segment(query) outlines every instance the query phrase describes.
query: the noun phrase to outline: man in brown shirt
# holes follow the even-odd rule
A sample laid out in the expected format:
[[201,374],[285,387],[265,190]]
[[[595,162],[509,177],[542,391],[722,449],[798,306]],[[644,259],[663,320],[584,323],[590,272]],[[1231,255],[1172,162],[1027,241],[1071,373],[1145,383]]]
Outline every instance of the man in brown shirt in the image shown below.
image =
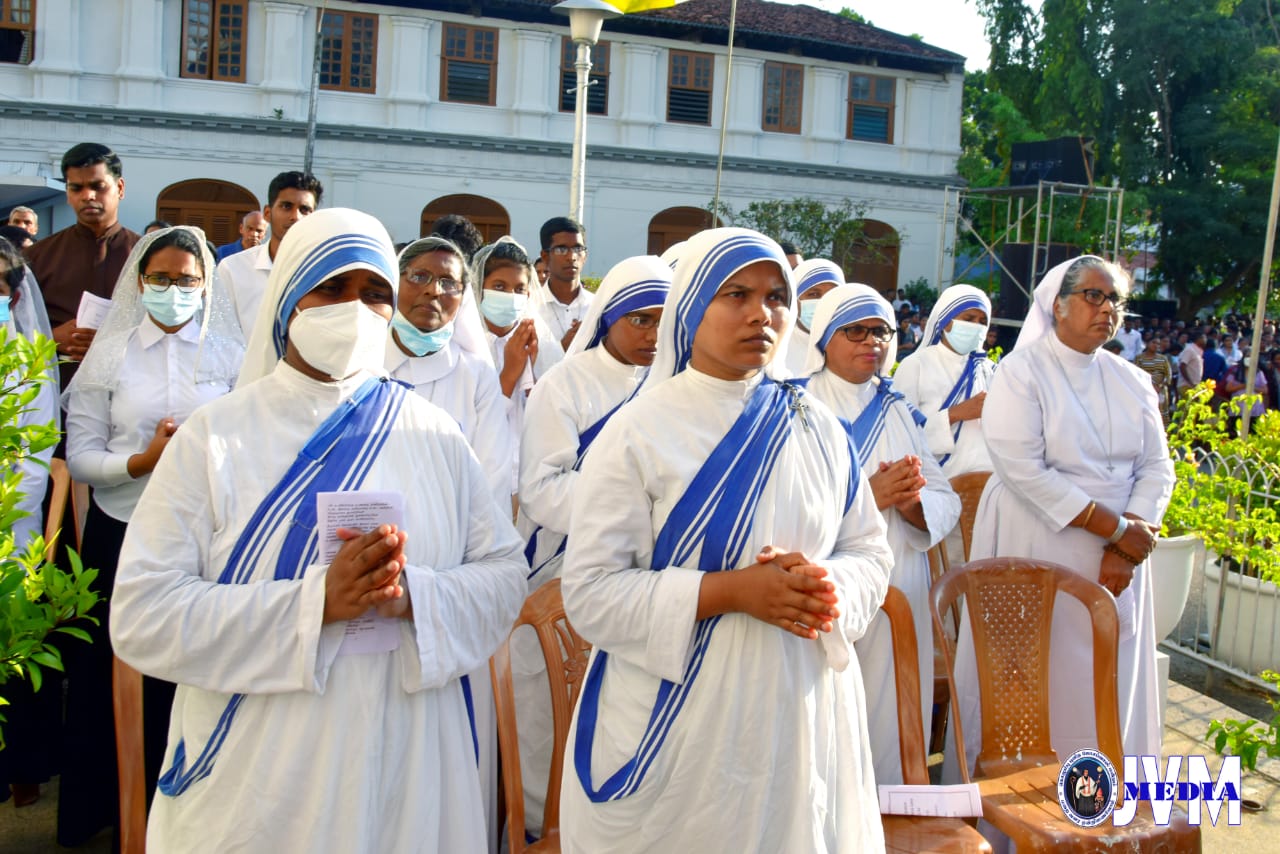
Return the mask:
[[[118,207],[125,188],[120,158],[109,148],[98,143],[81,143],[67,151],[60,164],[68,202],[76,213],[77,223],[27,248],[26,253],[30,267],[43,293],[59,355],[74,362],[81,360],[93,338],[94,330],[77,328],[75,320],[82,293],[86,291],[110,299],[119,275],[139,235],[121,226],[118,220]],[[61,365],[63,389],[74,374],[75,364]]]

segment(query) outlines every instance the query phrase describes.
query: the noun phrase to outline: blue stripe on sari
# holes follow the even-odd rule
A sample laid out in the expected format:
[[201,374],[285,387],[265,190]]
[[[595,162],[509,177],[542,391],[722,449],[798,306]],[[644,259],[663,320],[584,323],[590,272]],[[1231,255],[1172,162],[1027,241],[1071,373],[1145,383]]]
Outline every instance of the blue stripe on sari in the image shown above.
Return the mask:
[[857,321],[873,317],[881,319],[892,329],[895,325],[892,316],[887,313],[879,296],[871,293],[850,298],[842,302],[825,327],[817,346],[824,354],[833,335],[842,328]]
[[845,278],[842,270],[830,261],[813,266],[797,283],[796,287],[797,297],[816,285],[828,283],[840,286],[845,284]]
[[924,342],[926,347],[940,343],[945,327],[960,314],[971,309],[981,310],[985,315],[990,313],[990,306],[971,294],[960,296],[943,306],[936,306],[934,310],[938,318],[930,341]]
[[[941,407],[941,411],[945,411],[952,406],[970,399],[973,395],[973,388],[976,378],[977,369],[979,362],[985,361],[987,356],[986,352],[981,350],[970,353],[963,369],[956,383],[946,397]],[[958,420],[953,427],[953,443],[958,441],[962,429],[967,422]],[[938,458],[939,465],[944,465],[952,454],[946,454]]]
[[874,448],[882,435],[889,409],[895,402],[905,407],[916,426],[923,428],[927,418],[908,401],[902,393],[893,389],[891,380],[887,377],[880,377],[875,395],[855,421],[851,422],[846,419],[840,419],[852,441],[859,460],[866,458]]
[[599,320],[590,340],[584,349],[590,349],[602,343],[612,325],[628,313],[645,309],[662,307],[670,286],[669,280],[653,279],[633,282],[621,287],[613,296],[602,310]]
[[[260,561],[269,558],[265,553],[266,543],[282,523],[290,525],[276,561],[272,577],[277,580],[298,579],[318,554],[314,496],[319,492],[359,489],[390,433],[390,427],[405,399],[407,386],[393,380],[370,378],[312,434],[283,478],[264,498],[241,533],[217,582],[223,584],[249,584]],[[178,742],[170,768],[161,776],[157,788],[165,796],[176,797],[212,771],[213,764],[246,695],[239,693],[231,696],[211,735],[198,757],[188,769],[185,741]]]

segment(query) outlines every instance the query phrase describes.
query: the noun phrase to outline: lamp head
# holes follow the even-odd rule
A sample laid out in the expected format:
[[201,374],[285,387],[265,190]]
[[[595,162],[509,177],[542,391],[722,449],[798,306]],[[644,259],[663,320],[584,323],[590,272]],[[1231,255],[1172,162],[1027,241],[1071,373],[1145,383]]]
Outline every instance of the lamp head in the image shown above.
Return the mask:
[[585,43],[593,46],[598,42],[604,20],[622,15],[618,9],[602,0],[565,0],[551,7],[554,12],[567,15],[570,20],[571,39],[576,43]]

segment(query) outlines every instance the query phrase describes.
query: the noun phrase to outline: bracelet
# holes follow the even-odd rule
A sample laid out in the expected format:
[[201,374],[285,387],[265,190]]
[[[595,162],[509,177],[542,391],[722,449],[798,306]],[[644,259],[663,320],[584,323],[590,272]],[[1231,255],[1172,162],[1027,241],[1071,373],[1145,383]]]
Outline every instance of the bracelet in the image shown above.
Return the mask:
[[1123,516],[1119,516],[1117,526],[1114,532],[1107,538],[1107,542],[1112,545],[1118,543],[1123,537],[1128,527],[1128,520]]
[[1097,507],[1096,501],[1091,501],[1086,509],[1086,514],[1081,524],[1081,528],[1087,529],[1089,523]]
[[1104,548],[1104,551],[1109,552],[1118,556],[1134,566],[1141,564],[1143,560],[1127,553],[1114,545],[1109,545]]

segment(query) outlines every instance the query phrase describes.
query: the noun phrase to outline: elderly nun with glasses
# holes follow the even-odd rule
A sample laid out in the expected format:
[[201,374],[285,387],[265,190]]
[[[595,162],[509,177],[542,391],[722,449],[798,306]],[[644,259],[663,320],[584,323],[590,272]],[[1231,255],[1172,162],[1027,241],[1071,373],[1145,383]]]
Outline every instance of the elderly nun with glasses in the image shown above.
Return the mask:
[[[1117,673],[1124,754],[1159,755],[1161,742],[1151,579],[1147,561],[1175,480],[1156,393],[1146,372],[1101,348],[1118,328],[1129,288],[1129,278],[1119,267],[1096,256],[1083,256],[1053,267],[1036,289],[1033,303],[1014,351],[1001,362],[988,394],[982,421],[994,472],[986,487],[975,523],[972,557],[1018,556],[1060,563],[1114,594],[1120,621]],[[1054,611],[1050,643],[1050,724],[1056,750],[1062,757],[1097,745],[1092,677],[1093,657],[1089,616],[1080,604],[1060,596]],[[962,625],[957,664],[961,710],[969,762],[976,756],[981,729],[976,664],[967,626]]]
[[[805,369],[810,378],[808,390],[835,413],[848,434],[879,511],[884,515],[893,561],[890,583],[904,592],[910,604],[917,638],[928,640],[933,636],[927,598],[931,579],[926,552],[949,532],[959,517],[960,503],[930,451],[923,428],[923,416],[895,389],[884,369],[894,364],[894,315],[891,305],[869,286],[853,284],[836,287],[820,299],[815,312]],[[887,617],[878,613],[867,632],[856,644],[864,684],[881,687],[868,695],[868,718],[877,784],[902,783],[896,696],[892,690],[882,690],[894,681],[894,653]],[[922,720],[928,732],[932,706],[933,658],[932,643],[918,642],[918,660]]]

